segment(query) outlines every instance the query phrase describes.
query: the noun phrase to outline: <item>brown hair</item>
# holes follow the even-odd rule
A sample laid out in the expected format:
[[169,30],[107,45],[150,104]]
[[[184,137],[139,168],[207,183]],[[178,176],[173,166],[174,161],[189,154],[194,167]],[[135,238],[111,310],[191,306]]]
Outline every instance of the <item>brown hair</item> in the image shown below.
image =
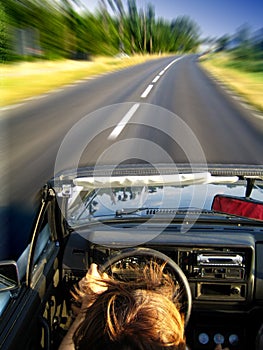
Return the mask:
[[[183,318],[180,314],[179,309],[178,297],[175,296],[176,292],[176,288],[171,277],[163,272],[164,266],[160,266],[152,263],[144,268],[143,275],[136,272],[136,277],[128,281],[121,281],[111,278],[96,281],[98,283],[107,286],[107,290],[100,294],[89,293],[88,299],[93,302],[84,312],[84,319],[74,334],[73,339],[76,349],[81,350],[157,350],[165,349],[178,350],[185,350],[184,327],[184,323]],[[77,298],[83,298],[83,293],[79,293]]]

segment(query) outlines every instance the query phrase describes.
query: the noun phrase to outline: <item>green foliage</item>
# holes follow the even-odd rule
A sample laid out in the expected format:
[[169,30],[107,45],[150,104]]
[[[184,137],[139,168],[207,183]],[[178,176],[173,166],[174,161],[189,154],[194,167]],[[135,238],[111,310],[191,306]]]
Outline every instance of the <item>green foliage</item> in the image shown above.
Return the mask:
[[[187,17],[178,18],[171,22],[160,19],[155,19],[154,7],[149,3],[144,9],[137,9],[136,0],[127,0],[127,11],[125,11],[122,0],[100,0],[100,7],[95,14],[77,11],[75,5],[82,1],[70,0],[8,0],[5,6],[0,6],[0,42],[1,46],[0,53],[1,59],[9,60],[18,55],[25,58],[32,57],[38,57],[50,59],[60,58],[84,57],[88,54],[99,55],[115,55],[120,51],[124,51],[129,54],[134,53],[185,52],[193,51],[198,47],[199,30],[197,25]],[[113,16],[108,10],[108,6],[113,12]]]
[[[222,51],[227,51],[230,58],[226,64],[229,67],[237,69],[246,72],[263,72],[263,39],[259,37],[257,39],[251,35],[250,27],[246,23],[238,28],[234,37],[232,38],[226,35],[220,38],[216,41],[217,45],[217,52]],[[232,46],[232,49],[228,48]]]
[[172,50],[175,51],[188,52],[196,49],[199,43],[198,44],[199,33],[199,29],[195,23],[188,17],[186,16],[185,16],[177,18],[174,22],[173,20],[171,24],[171,28],[173,35],[173,45]]
[[7,61],[8,60],[13,60],[14,58],[11,45],[11,35],[9,31],[8,21],[8,17],[6,13],[2,3],[0,3],[0,62],[3,63]]
[[240,47],[236,49],[231,52],[232,59],[233,60],[229,61],[228,66],[248,72],[263,72],[263,50],[251,45],[241,45]]

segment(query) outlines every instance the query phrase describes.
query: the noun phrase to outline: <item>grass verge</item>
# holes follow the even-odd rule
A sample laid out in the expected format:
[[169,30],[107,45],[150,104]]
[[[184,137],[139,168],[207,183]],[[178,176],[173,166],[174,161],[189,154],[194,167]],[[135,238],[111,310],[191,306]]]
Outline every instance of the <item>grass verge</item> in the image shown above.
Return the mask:
[[231,65],[233,62],[231,56],[228,54],[224,53],[222,54],[213,54],[201,59],[200,62],[202,66],[214,76],[218,79],[224,83],[233,91],[238,94],[251,105],[263,113],[263,72],[247,72],[237,67]]
[[90,61],[74,61],[70,60],[48,61],[26,62],[22,62],[14,64],[0,64],[1,77],[0,90],[0,107],[18,103],[27,98],[46,93],[49,91],[73,82],[77,80],[86,78],[103,73],[120,69],[141,63],[151,59],[159,58],[160,56],[156,55],[148,56],[140,55],[126,58],[104,57],[97,57]]

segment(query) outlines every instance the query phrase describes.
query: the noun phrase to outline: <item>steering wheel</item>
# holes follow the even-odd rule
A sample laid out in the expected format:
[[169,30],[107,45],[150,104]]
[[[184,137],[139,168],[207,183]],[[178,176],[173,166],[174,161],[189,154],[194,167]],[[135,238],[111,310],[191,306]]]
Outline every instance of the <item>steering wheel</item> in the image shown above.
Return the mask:
[[166,266],[170,267],[175,278],[183,292],[182,295],[185,300],[184,304],[185,306],[185,327],[189,320],[191,312],[192,304],[192,296],[189,284],[187,279],[184,273],[181,269],[171,258],[164,254],[160,252],[153,249],[141,247],[137,247],[135,248],[131,248],[123,250],[116,254],[112,256],[110,256],[104,264],[100,266],[100,272],[107,272],[111,266],[120,261],[129,258],[141,256],[145,257],[149,257],[149,260],[156,259],[160,260],[166,263]]

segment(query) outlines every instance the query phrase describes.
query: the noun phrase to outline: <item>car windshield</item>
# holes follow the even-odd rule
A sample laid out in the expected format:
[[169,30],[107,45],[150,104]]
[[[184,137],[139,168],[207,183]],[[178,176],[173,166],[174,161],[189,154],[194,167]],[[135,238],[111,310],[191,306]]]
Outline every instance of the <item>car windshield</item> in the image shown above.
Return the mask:
[[[213,204],[217,195],[231,196],[233,198],[245,199],[248,188],[248,180],[252,178],[241,179],[237,176],[213,176],[209,172],[205,173],[194,173],[162,175],[112,177],[108,178],[102,177],[75,177],[70,185],[66,182],[61,184],[57,189],[57,194],[58,198],[66,198],[67,202],[67,211],[66,215],[68,223],[72,227],[85,225],[92,221],[101,220],[108,220],[110,218],[120,219],[124,217],[132,219],[148,216],[152,214],[163,213],[175,216],[183,212],[199,214],[204,213],[213,213]],[[263,187],[262,180],[259,176],[257,179],[253,179],[253,190],[248,200],[258,202],[263,202]],[[242,216],[243,214],[237,211],[234,216]]]

